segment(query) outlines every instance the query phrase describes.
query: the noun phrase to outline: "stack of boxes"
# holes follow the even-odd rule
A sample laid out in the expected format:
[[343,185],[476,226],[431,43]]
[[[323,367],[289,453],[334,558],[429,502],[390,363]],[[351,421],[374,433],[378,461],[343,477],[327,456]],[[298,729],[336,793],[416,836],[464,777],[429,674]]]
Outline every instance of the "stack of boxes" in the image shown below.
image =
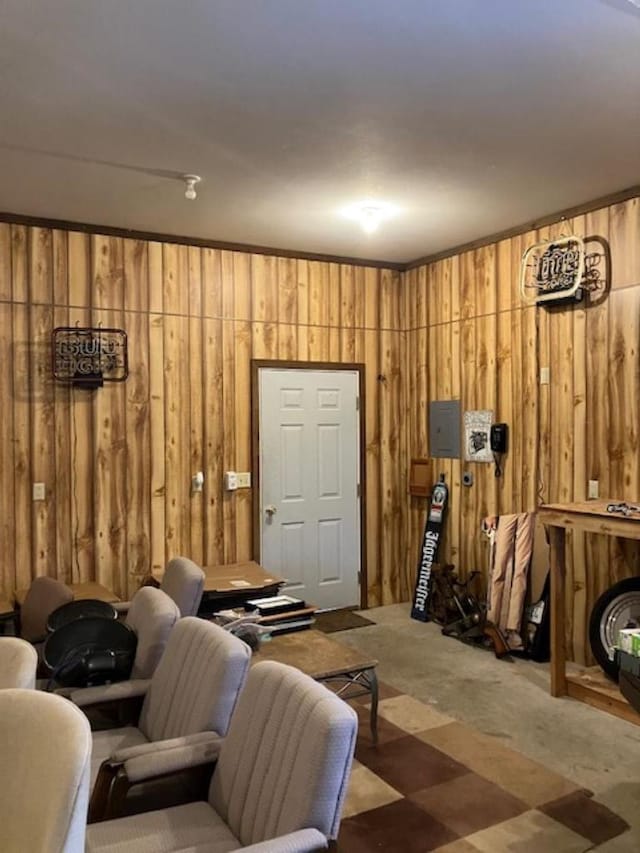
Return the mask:
[[618,641],[618,646],[620,662],[620,668],[628,672],[637,677],[640,677],[640,628],[627,628],[619,630]]

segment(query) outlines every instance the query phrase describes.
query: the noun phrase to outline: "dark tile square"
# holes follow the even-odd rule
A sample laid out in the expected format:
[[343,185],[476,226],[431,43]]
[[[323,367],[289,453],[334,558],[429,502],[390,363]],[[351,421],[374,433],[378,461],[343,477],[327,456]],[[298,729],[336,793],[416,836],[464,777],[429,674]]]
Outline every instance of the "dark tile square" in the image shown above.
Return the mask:
[[406,799],[385,806],[361,813],[342,822],[338,840],[338,853],[371,853],[378,850],[384,853],[426,853],[458,839],[456,833],[441,824],[434,818]]
[[600,844],[617,836],[630,827],[621,817],[612,812],[605,806],[593,800],[582,791],[578,791],[538,807],[538,810],[559,822],[575,832],[585,837],[595,844]]
[[[370,710],[362,705],[357,705],[354,703],[353,707],[357,714],[359,723],[357,740],[360,745],[373,746],[373,738],[370,723]],[[407,733],[378,714],[377,721],[378,745],[379,749],[384,744],[390,741],[405,737]]]
[[468,768],[431,746],[412,736],[405,736],[382,743],[376,747],[363,742],[358,743],[356,749],[356,758],[400,793],[407,794],[442,783],[470,772]]
[[462,837],[517,816],[528,810],[528,805],[497,786],[472,772],[448,781],[414,793],[409,796],[410,800],[422,808],[439,822],[453,830]]

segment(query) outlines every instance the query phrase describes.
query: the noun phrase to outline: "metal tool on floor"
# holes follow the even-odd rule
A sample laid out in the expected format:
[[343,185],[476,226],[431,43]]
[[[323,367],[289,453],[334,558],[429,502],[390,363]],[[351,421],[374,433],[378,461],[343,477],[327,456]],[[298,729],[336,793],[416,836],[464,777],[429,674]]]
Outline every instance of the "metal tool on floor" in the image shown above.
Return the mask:
[[442,633],[468,643],[490,642],[497,657],[504,657],[509,651],[506,641],[500,630],[487,620],[486,608],[468,588],[476,575],[480,575],[479,571],[473,571],[465,581],[459,580],[452,564],[434,568],[431,604],[431,614],[433,619],[443,625]]

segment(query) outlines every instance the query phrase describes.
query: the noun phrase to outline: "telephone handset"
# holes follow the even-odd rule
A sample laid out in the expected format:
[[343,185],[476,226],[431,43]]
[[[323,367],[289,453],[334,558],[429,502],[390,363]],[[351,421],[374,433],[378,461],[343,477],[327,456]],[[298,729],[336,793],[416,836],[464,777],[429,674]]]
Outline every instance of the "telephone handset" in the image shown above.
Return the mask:
[[508,425],[505,423],[496,423],[491,426],[490,431],[490,445],[491,449],[494,453],[503,454],[507,451],[508,429]]
[[505,423],[496,423],[491,426],[490,431],[490,445],[495,461],[495,476],[500,477],[502,473],[501,457],[506,453],[508,441],[508,425]]

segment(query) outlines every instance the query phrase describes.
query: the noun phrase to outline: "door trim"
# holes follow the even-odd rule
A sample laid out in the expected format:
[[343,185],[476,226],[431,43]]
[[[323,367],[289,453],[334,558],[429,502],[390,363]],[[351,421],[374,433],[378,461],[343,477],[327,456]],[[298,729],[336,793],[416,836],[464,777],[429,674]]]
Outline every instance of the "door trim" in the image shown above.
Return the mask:
[[360,497],[360,609],[368,608],[367,591],[367,542],[366,519],[366,412],[365,381],[365,365],[361,363],[344,363],[251,359],[251,448],[252,470],[252,501],[253,559],[260,564],[260,463],[259,406],[259,371],[264,368],[318,371],[349,371],[358,373],[359,399],[359,461]]

